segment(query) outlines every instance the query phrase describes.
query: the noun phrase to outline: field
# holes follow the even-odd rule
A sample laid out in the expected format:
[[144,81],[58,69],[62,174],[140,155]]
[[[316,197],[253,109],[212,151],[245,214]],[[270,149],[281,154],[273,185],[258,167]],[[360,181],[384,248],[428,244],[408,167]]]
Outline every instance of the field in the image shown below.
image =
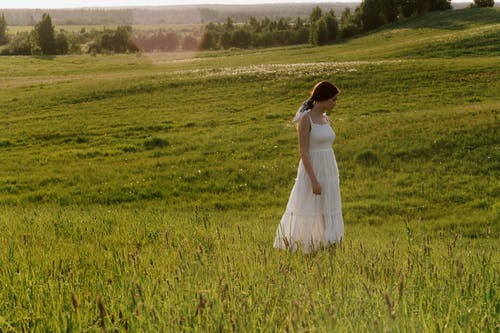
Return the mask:
[[[323,47],[302,46],[257,50],[99,56],[27,57],[1,57],[0,64],[0,289],[0,332],[35,331],[250,331],[326,332],[421,331],[497,331],[500,327],[499,263],[500,173],[499,111],[500,107],[500,13],[499,9],[469,9],[430,14],[400,22],[359,38]],[[312,255],[273,250],[274,234],[292,187],[299,158],[295,128],[289,122],[313,85],[322,78],[336,83],[342,91],[331,117],[337,138],[333,146],[338,163],[346,233],[344,246],[324,249]]]

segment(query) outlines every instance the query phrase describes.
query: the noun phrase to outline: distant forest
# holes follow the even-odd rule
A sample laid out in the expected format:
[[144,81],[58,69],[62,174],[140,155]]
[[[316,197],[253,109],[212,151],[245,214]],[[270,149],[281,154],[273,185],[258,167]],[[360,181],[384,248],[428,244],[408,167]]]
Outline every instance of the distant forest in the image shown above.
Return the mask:
[[[364,33],[400,19],[416,15],[422,15],[429,11],[452,9],[451,0],[364,0],[359,3],[319,3],[298,4],[177,6],[115,9],[13,10],[0,11],[0,55],[45,55],[60,54],[146,52],[163,52],[243,48],[253,48],[292,45],[309,43],[314,46],[329,44]],[[33,26],[31,31],[19,31],[15,34],[9,33],[8,26]],[[494,6],[494,0],[475,0],[472,6],[489,7]],[[60,28],[56,31],[55,26],[77,26],[79,30]],[[117,25],[117,28],[106,28],[106,25]],[[463,8],[470,5],[462,2]],[[167,30],[163,25],[171,25]],[[143,26],[137,30],[134,26]],[[102,25],[104,29],[95,28]]]
[[201,5],[171,6],[136,8],[121,8],[49,9],[0,9],[4,13],[6,21],[12,26],[31,26],[41,20],[43,13],[47,13],[51,16],[53,25],[102,25],[106,24],[127,25],[181,24],[205,24],[210,22],[219,23],[225,22],[228,16],[236,23],[246,22],[252,17],[259,19],[266,17],[272,20],[283,18],[307,18],[314,7],[318,6],[325,12],[331,10],[340,13],[346,8],[350,8],[353,12],[360,2],[350,3],[301,3],[279,4],[237,5]]

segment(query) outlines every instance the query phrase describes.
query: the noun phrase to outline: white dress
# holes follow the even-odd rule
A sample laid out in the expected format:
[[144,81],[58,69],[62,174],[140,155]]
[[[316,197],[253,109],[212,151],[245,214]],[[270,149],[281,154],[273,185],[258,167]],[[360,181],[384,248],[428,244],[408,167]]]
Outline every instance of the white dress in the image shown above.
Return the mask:
[[276,232],[274,243],[274,247],[294,251],[300,248],[306,253],[314,251],[323,246],[337,242],[343,238],[344,230],[344,224],[342,215],[338,168],[332,146],[335,134],[329,123],[323,124],[314,124],[307,110],[303,116],[307,116],[311,123],[309,142],[309,154],[312,166],[317,179],[321,186],[321,195],[313,194],[311,181],[304,167],[302,160],[300,160],[294,186],[291,192],[287,205]]

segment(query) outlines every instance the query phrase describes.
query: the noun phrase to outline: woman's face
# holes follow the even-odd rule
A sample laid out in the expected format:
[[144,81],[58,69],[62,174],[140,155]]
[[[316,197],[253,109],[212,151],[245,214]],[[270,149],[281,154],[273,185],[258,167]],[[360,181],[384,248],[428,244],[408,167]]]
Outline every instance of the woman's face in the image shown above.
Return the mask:
[[336,94],[335,96],[327,100],[322,101],[320,102],[323,109],[326,110],[330,111],[336,106],[337,96]]

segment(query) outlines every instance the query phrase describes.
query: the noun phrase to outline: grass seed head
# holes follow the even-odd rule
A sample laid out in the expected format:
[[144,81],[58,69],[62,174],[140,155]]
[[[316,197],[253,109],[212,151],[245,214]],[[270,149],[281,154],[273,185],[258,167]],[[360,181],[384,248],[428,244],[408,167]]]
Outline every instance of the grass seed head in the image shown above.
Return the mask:
[[386,304],[387,305],[389,314],[392,319],[395,319],[394,303],[393,301],[387,292],[385,292],[384,295],[384,297]]
[[73,309],[76,313],[78,310],[78,301],[75,294],[72,291],[71,296],[71,298]]
[[99,295],[97,299],[97,304],[99,309],[99,313],[100,317],[99,324],[103,332],[106,332],[106,324],[105,320],[106,316],[106,311],[104,303],[101,296]]

